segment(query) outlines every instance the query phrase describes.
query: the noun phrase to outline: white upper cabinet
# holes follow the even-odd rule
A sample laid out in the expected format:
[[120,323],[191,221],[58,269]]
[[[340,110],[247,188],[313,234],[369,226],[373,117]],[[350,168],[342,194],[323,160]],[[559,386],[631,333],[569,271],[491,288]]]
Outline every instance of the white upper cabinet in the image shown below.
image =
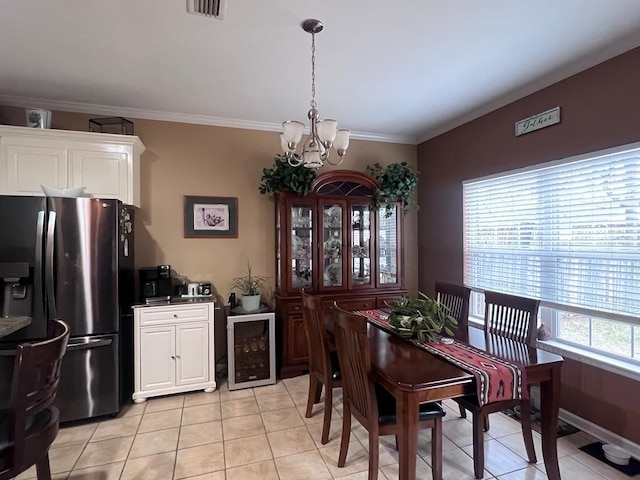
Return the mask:
[[86,193],[98,198],[117,198],[130,205],[140,206],[140,157],[146,148],[138,137],[132,136],[21,127],[0,126],[0,195],[43,195],[41,184],[58,188],[86,187]]

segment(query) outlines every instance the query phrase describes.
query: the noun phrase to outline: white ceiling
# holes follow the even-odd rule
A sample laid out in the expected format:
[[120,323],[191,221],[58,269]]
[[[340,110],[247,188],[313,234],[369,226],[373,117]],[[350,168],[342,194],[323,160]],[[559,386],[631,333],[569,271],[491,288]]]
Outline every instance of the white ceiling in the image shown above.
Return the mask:
[[423,141],[582,70],[640,45],[640,0],[394,0],[228,0],[224,21],[186,13],[186,0],[0,0],[0,104],[41,107],[106,115],[115,115],[278,131],[282,121],[290,119],[305,121],[310,99],[310,36],[299,27],[304,18],[319,18],[326,27],[316,38],[316,82],[318,107],[321,117],[338,119],[339,127],[350,129],[356,138],[412,143]]

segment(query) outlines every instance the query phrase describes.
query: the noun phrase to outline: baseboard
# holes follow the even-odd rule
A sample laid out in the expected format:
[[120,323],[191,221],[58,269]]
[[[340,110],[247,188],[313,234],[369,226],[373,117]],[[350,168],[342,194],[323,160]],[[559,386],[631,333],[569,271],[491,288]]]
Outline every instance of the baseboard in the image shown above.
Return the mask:
[[635,459],[640,459],[640,445],[637,444],[623,437],[589,421],[570,412],[564,409],[560,409],[559,414],[560,419],[572,425],[606,443],[610,443],[626,449]]

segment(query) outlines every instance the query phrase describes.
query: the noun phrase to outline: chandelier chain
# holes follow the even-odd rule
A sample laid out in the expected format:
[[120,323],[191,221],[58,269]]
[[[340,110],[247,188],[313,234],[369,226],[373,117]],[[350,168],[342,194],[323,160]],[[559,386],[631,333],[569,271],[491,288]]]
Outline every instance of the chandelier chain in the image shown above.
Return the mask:
[[311,107],[315,109],[317,105],[315,99],[316,90],[315,89],[315,35],[316,34],[312,33],[312,49],[311,47],[312,55],[311,59],[312,69],[312,87],[311,92],[312,94]]

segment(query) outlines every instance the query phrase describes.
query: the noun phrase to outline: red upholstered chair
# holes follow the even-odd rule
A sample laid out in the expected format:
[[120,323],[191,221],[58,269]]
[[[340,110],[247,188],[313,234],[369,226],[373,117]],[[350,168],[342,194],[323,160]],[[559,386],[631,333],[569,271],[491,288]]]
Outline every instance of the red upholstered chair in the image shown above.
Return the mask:
[[66,349],[69,332],[68,326],[63,321],[54,321],[51,338],[35,343],[18,345],[16,351],[11,391],[8,409],[0,411],[0,480],[7,480],[16,476],[36,464],[38,480],[51,480],[48,454],[49,448],[57,436],[59,425],[59,411],[53,404],[58,388],[61,362]]
[[449,309],[448,314],[455,318],[458,323],[457,327],[452,329],[455,335],[455,338],[464,341],[468,341],[468,325],[469,307],[470,289],[465,286],[440,282],[435,283],[436,300]]
[[[535,346],[539,300],[498,293],[485,290],[485,317],[484,328],[485,332],[498,335],[523,345]],[[474,472],[477,479],[483,478],[484,464],[484,443],[483,432],[489,429],[488,418],[489,414],[520,405],[522,432],[529,463],[537,462],[532,436],[530,416],[530,402],[526,400],[511,400],[491,403],[480,407],[475,396],[468,396],[454,399],[460,407],[461,416],[466,417],[466,409],[473,413],[473,444]]]
[[312,295],[302,290],[303,312],[303,320],[307,337],[309,357],[309,391],[305,418],[311,418],[313,405],[320,401],[323,385],[325,389],[324,406],[324,416],[321,443],[326,445],[329,436],[333,399],[333,389],[342,386],[339,362],[336,353],[330,351],[327,339],[327,333],[322,308],[322,298]]
[[[335,334],[336,346],[342,369],[343,383],[343,400],[344,404],[342,434],[338,465],[344,468],[348,450],[351,428],[351,414],[369,431],[369,480],[376,480],[378,475],[379,445],[379,435],[396,435],[396,409],[395,398],[383,388],[371,381],[371,363],[367,337],[367,323],[364,317],[342,310],[333,302],[336,313]],[[432,428],[432,471],[434,479],[442,479],[442,418],[445,414],[441,406],[436,403],[420,405],[419,418],[419,428]]]

